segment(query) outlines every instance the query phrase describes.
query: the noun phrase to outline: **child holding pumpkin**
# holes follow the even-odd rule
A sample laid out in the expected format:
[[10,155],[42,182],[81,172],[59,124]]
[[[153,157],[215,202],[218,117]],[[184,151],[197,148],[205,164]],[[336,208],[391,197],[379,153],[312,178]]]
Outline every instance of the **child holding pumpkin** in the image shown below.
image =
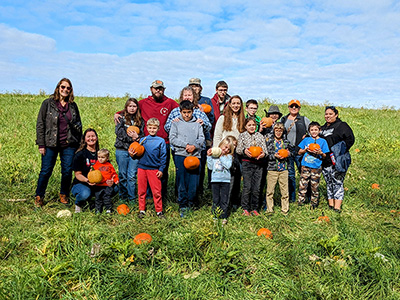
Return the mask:
[[256,120],[252,116],[246,119],[244,124],[246,131],[240,134],[238,140],[238,144],[236,150],[237,153],[242,156],[242,164],[243,186],[241,205],[243,209],[243,215],[249,216],[252,215],[258,216],[260,186],[263,169],[263,165],[266,161],[262,159],[267,155],[267,149],[264,137],[261,133],[256,132],[257,124]]
[[304,205],[308,186],[310,183],[311,187],[311,208],[313,209],[318,206],[319,196],[318,188],[322,171],[322,161],[325,159],[326,155],[329,151],[328,145],[325,139],[319,137],[321,127],[318,122],[311,122],[308,127],[308,131],[312,137],[307,137],[302,140],[298,146],[300,149],[298,153],[300,155],[304,155],[301,164],[301,173],[299,185],[298,200],[298,205]]
[[230,170],[233,162],[233,154],[234,154],[236,138],[232,136],[227,136],[220,142],[219,146],[208,149],[207,154],[207,164],[208,168],[211,172],[211,186],[213,199],[212,211],[214,215],[220,213],[216,210],[219,208],[221,214],[218,216],[223,219],[221,224],[225,225],[227,222],[229,203],[229,195],[231,176]]
[[136,198],[136,183],[138,159],[136,158],[131,158],[128,152],[128,148],[132,142],[137,141],[143,136],[144,123],[140,113],[138,102],[135,98],[130,98],[126,101],[124,109],[121,113],[122,117],[119,123],[116,123],[115,131],[116,137],[115,145],[116,151],[116,159],[118,166],[120,178],[119,193],[120,199],[123,203],[126,201],[133,204]]
[[[161,179],[165,171],[167,160],[167,150],[165,141],[163,138],[156,136],[160,126],[160,121],[156,118],[150,118],[147,122],[146,128],[149,134],[145,137],[140,139],[140,143],[144,146],[145,150],[143,154],[138,161],[138,186],[139,212],[138,217],[143,218],[146,213],[146,197],[148,182],[153,196],[156,213],[159,218],[166,218],[163,214],[162,195],[162,184]],[[132,147],[128,151],[132,157],[136,154]]]
[[268,161],[267,168],[268,172],[267,177],[267,192],[266,196],[267,208],[267,213],[273,213],[274,202],[273,199],[276,184],[279,180],[279,184],[281,195],[281,212],[286,215],[289,210],[289,202],[288,179],[288,158],[290,155],[288,148],[290,142],[283,138],[284,128],[285,130],[283,123],[277,121],[273,129],[273,135],[267,136],[266,141],[268,152]]
[[101,182],[96,184],[95,193],[95,209],[96,213],[100,213],[103,211],[103,207],[105,207],[107,213],[111,213],[112,209],[112,197],[114,193],[114,190],[116,195],[117,186],[119,179],[117,173],[112,165],[109,160],[109,150],[105,149],[100,149],[97,154],[97,162],[93,165],[93,169],[101,171],[102,178]]
[[199,184],[201,148],[205,140],[202,126],[193,115],[194,106],[192,102],[188,100],[185,100],[180,102],[179,106],[181,115],[178,122],[172,122],[169,137],[171,146],[173,147],[175,152],[174,159],[176,170],[176,179],[178,190],[178,201],[182,218],[185,216],[189,208],[193,206]]

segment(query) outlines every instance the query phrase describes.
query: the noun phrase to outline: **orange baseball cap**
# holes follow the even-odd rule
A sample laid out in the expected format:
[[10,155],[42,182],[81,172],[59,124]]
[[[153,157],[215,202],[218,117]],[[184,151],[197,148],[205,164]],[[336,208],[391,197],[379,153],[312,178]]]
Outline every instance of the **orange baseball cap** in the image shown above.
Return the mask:
[[300,100],[294,99],[290,100],[290,101],[288,105],[288,106],[292,106],[290,105],[295,104],[299,106],[300,108],[301,106],[301,105],[299,101]]

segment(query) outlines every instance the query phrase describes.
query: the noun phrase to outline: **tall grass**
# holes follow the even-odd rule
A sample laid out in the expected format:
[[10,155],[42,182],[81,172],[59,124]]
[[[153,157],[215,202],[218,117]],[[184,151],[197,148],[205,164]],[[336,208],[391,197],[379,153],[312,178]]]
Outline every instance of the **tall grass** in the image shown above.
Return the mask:
[[[173,200],[172,175],[170,187],[170,198],[165,207],[167,220],[158,220],[153,212],[153,207],[149,204],[149,216],[140,221],[136,216],[136,206],[128,216],[112,215],[95,215],[89,211],[67,218],[57,218],[56,213],[65,207],[57,202],[61,168],[57,163],[46,194],[46,204],[42,210],[33,210],[33,197],[40,166],[40,156],[35,143],[35,126],[37,114],[44,95],[31,95],[3,94],[0,98],[0,161],[0,284],[0,299],[329,299],[400,299],[400,249],[399,245],[400,213],[399,189],[400,155],[399,111],[387,109],[375,110],[340,108],[340,117],[353,128],[357,140],[351,151],[353,162],[345,181],[346,195],[342,215],[327,210],[325,195],[321,196],[322,205],[315,211],[291,205],[288,217],[277,212],[270,217],[244,217],[238,212],[233,213],[226,227],[212,220],[209,206],[204,206],[184,219],[179,218],[177,204]],[[76,98],[82,117],[84,128],[93,127],[99,132],[100,144],[113,152],[114,137],[113,114],[122,109],[126,98]],[[323,124],[323,106],[303,105],[300,113]],[[154,238],[150,244],[135,245],[131,239],[140,232],[148,232]],[[262,227],[268,227],[273,233],[273,239],[258,237],[255,232]],[[323,214],[329,216],[331,223],[318,223],[317,218]],[[100,244],[100,253],[92,257],[90,253],[94,244]],[[207,190],[202,202],[210,203],[210,194]],[[371,189],[371,183],[380,183],[380,190]],[[265,100],[261,105],[259,112],[271,104]],[[278,105],[283,113],[287,111],[286,105]],[[22,199],[27,201],[12,202],[8,199]],[[173,164],[170,171],[173,175]]]

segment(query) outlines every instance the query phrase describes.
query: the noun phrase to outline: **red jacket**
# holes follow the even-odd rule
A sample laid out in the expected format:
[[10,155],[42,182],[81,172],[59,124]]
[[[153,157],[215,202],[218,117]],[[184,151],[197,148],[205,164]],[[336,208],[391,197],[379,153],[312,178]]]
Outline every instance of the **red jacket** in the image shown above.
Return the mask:
[[113,179],[114,183],[117,184],[118,184],[119,180],[118,176],[114,168],[110,162],[106,162],[103,164],[101,164],[98,160],[93,166],[93,167],[95,170],[99,170],[101,173],[103,178],[101,182],[96,185],[101,186],[107,186],[107,185],[106,181],[112,179]]
[[[218,119],[221,115],[220,111],[219,98],[217,93],[215,93],[215,94],[211,100],[213,106],[214,112],[214,117],[215,115],[214,122],[212,128],[212,133],[213,133]],[[228,103],[230,99],[230,96],[227,94],[225,97],[225,102],[224,109]]]
[[[164,97],[162,102],[156,102],[151,95],[146,98],[139,101],[139,106],[141,115],[147,125],[147,121],[151,118],[157,118],[160,122],[160,127],[157,133],[157,136],[164,138],[165,142],[169,144],[168,135],[164,128],[167,119],[171,111],[175,108],[179,107],[179,104],[175,101],[165,96]],[[149,135],[146,126],[144,130],[145,135]]]

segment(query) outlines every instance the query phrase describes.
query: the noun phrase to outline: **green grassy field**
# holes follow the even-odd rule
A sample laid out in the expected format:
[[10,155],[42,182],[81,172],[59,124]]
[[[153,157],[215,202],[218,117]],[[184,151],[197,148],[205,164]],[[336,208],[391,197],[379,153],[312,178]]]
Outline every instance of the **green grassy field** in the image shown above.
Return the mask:
[[[351,151],[353,161],[345,181],[346,194],[342,214],[327,211],[326,197],[322,195],[320,208],[314,211],[291,204],[289,216],[280,215],[278,207],[273,217],[245,217],[236,212],[232,214],[226,227],[213,222],[209,206],[205,205],[185,219],[179,217],[177,205],[170,196],[166,205],[166,220],[158,220],[154,213],[142,220],[136,217],[137,207],[128,216],[112,215],[98,215],[86,212],[67,218],[56,218],[57,211],[66,208],[57,201],[60,177],[59,161],[48,186],[44,209],[34,210],[33,199],[40,166],[40,157],[35,141],[35,129],[37,114],[45,95],[1,94],[0,102],[0,299],[400,299],[400,176],[400,111],[391,109],[369,109],[339,108],[341,118],[351,126],[357,139]],[[76,101],[80,110],[84,128],[93,127],[99,133],[100,146],[110,149],[115,167],[113,113],[122,109],[126,99],[109,97],[101,98],[78,97]],[[324,123],[324,106],[303,105],[301,113],[310,119]],[[154,238],[150,244],[139,245],[133,244],[133,237],[140,232],[147,232]],[[273,234],[273,240],[255,235],[261,227],[269,228]],[[100,253],[93,257],[89,255],[93,244],[100,244]],[[331,223],[315,222],[320,215],[328,215]],[[211,203],[209,191],[202,200],[206,203]],[[169,195],[173,195],[173,176],[171,176]],[[264,101],[258,111],[268,107],[270,103]],[[378,183],[381,189],[371,189],[372,183]],[[285,105],[280,105],[281,112],[287,112]],[[175,173],[172,163],[170,173]]]

